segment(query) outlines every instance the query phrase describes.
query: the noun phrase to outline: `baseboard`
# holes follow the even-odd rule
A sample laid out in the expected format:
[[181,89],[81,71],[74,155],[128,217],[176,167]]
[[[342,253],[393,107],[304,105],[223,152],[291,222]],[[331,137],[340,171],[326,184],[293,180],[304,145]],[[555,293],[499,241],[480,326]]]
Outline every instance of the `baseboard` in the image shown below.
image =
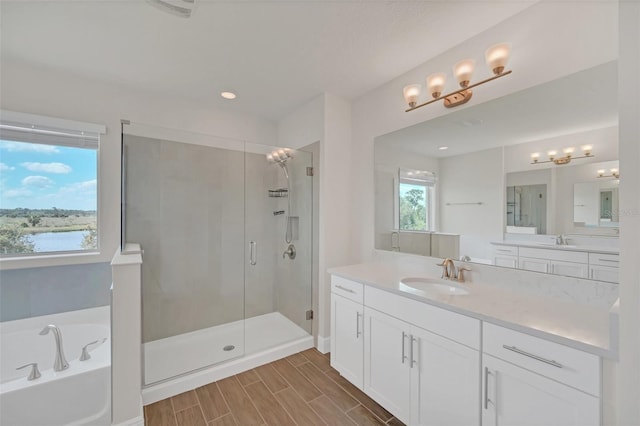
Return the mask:
[[292,342],[267,350],[206,368],[143,388],[142,392],[143,404],[147,405],[179,394],[234,375],[288,356],[313,347],[313,336],[308,336]]
[[330,352],[330,337],[326,337],[318,336],[317,341],[318,339],[317,347],[318,351],[319,351],[324,354]]
[[114,424],[112,422],[112,426],[143,426],[145,425],[144,416],[137,416],[139,417],[132,418],[120,423]]

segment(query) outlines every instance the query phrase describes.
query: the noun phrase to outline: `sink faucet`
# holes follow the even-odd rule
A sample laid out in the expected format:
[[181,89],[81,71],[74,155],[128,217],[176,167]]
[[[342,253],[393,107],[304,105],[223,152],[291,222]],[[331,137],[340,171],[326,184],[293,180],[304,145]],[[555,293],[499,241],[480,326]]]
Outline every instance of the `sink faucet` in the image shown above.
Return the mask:
[[457,279],[460,283],[464,282],[464,271],[471,271],[471,269],[467,267],[463,267],[463,266],[456,268],[453,260],[449,258],[445,258],[441,263],[436,265],[443,267],[442,278],[444,279],[455,280]]
[[47,335],[52,330],[55,339],[56,347],[56,355],[54,365],[53,367],[54,371],[61,371],[67,369],[69,365],[65,357],[63,348],[62,337],[61,333],[58,327],[54,325],[48,325],[38,334],[43,335]]
[[457,277],[456,268],[452,259],[448,258],[445,258],[442,262],[442,263],[437,265],[443,267],[442,278],[445,279],[456,279]]

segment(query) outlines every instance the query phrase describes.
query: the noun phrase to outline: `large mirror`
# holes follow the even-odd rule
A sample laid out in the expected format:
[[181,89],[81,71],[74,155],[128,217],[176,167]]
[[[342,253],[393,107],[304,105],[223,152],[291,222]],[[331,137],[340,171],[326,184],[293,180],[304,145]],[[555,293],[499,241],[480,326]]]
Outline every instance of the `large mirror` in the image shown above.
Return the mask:
[[[375,138],[375,248],[438,257],[463,258],[473,262],[529,269],[521,254],[544,257],[544,249],[562,249],[565,254],[572,251],[583,253],[571,261],[588,265],[577,273],[555,272],[586,278],[595,278],[588,261],[590,252],[617,255],[618,225],[618,158],[617,99],[610,83],[617,81],[617,61],[613,61],[491,101],[447,114],[425,122]],[[567,163],[550,161],[549,151],[557,151],[552,156],[556,160],[572,149],[571,160]],[[549,263],[534,270],[550,272],[564,270]],[[511,256],[507,262],[496,253]]]

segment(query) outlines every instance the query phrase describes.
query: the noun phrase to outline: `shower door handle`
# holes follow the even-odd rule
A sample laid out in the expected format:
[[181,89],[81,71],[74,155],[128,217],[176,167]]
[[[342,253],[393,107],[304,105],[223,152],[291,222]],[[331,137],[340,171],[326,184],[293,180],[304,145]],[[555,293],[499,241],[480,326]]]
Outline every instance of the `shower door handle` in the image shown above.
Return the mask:
[[249,262],[251,266],[255,266],[257,262],[256,258],[257,256],[257,244],[255,241],[251,241],[249,245],[250,245],[250,255]]

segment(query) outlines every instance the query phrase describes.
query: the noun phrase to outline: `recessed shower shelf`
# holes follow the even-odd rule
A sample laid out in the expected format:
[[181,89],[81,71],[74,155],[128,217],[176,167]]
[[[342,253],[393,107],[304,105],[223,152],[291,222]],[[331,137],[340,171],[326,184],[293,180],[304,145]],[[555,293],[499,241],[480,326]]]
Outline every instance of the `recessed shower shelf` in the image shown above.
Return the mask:
[[288,189],[284,188],[279,188],[281,189],[269,190],[268,189],[268,193],[269,197],[275,198],[279,198],[288,197]]

